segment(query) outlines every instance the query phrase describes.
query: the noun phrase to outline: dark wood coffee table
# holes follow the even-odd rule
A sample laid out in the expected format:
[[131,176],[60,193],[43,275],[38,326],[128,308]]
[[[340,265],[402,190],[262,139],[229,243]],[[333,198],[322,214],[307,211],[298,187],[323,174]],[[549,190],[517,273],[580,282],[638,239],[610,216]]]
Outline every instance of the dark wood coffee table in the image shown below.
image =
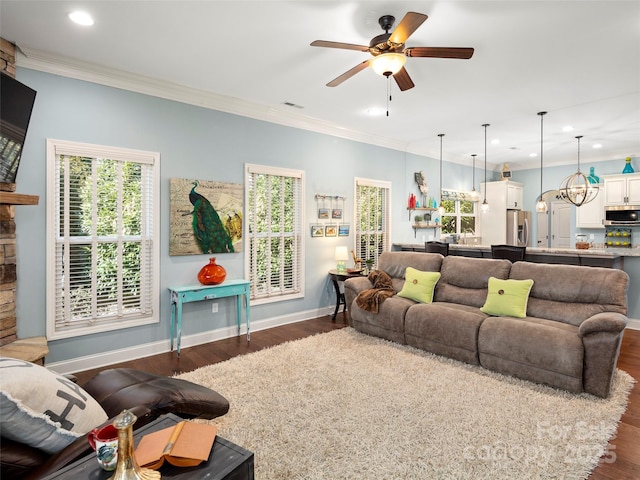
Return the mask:
[[[176,467],[165,462],[159,470],[163,479],[198,480],[205,478],[209,480],[254,480],[254,454],[247,450],[217,435],[209,460],[196,467]],[[54,474],[47,476],[44,480],[78,479],[107,480],[112,476],[114,472],[106,472],[99,467],[94,452],[65,467]],[[173,414],[166,414],[135,431],[134,436],[134,442],[136,447],[143,435],[175,425],[180,422],[181,418]]]

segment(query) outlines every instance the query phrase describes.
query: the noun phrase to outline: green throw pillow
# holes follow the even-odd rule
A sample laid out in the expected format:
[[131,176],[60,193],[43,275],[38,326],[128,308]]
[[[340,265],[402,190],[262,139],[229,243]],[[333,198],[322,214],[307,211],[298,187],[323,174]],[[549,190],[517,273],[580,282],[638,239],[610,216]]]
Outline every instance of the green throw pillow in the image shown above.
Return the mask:
[[440,272],[430,272],[420,271],[411,267],[407,267],[405,273],[405,282],[402,289],[397,295],[406,298],[423,303],[431,303],[433,299],[434,290],[437,282],[441,276]]
[[534,282],[530,279],[524,280],[518,280],[510,279],[504,280],[493,277],[490,277],[488,283],[488,294],[485,303],[480,310],[485,313],[496,316],[507,316],[521,318],[526,317],[527,305],[530,291]]

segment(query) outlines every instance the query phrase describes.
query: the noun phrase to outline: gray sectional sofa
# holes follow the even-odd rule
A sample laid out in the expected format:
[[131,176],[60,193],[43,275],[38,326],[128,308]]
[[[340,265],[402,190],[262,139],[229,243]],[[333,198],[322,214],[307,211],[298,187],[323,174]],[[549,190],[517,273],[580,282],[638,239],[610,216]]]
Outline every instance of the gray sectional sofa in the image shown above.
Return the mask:
[[[435,288],[433,303],[418,303],[396,295],[385,300],[376,314],[360,308],[355,301],[359,293],[373,287],[366,277],[347,279],[344,291],[352,326],[359,331],[506,374],[577,393],[584,392],[605,398],[609,394],[625,326],[629,277],[624,271],[615,269],[520,262],[512,263],[507,260],[470,258],[418,252],[385,252],[379,257],[378,269],[390,275],[395,292],[402,290],[407,266],[423,271],[439,271],[441,276]],[[529,297],[525,318],[490,316],[480,310],[487,297],[489,277],[534,281]]]

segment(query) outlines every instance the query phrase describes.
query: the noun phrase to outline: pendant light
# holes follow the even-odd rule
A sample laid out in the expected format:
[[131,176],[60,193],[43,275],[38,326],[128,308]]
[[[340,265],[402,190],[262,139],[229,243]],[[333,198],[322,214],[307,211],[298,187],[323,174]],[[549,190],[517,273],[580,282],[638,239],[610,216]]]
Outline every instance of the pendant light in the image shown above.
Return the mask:
[[476,158],[477,154],[471,154],[472,160],[472,190],[470,196],[470,200],[475,202],[479,200],[479,195],[475,188],[475,178],[476,162]]
[[578,168],[576,173],[565,178],[562,183],[559,190],[562,199],[567,202],[574,204],[578,207],[591,201],[597,196],[599,189],[598,184],[593,184],[589,182],[588,177],[580,171],[580,140],[583,136],[576,136],[578,143]]
[[440,198],[439,203],[438,210],[440,217],[441,218],[444,213],[444,208],[442,204],[443,199],[442,195],[443,187],[442,177],[443,167],[443,159],[442,154],[443,136],[446,134],[442,134],[442,133],[437,135],[440,137]]
[[484,181],[485,185],[484,192],[484,199],[481,205],[481,212],[486,214],[489,210],[489,205],[486,198],[487,182],[487,152],[486,154],[487,146],[487,127],[491,124],[483,124],[484,130],[485,130],[484,137]]
[[546,202],[542,199],[543,191],[543,117],[548,113],[543,111],[537,113],[540,117],[540,122],[541,127],[540,132],[540,169],[540,195],[538,201],[536,205],[536,211],[539,213],[547,213],[547,206]]

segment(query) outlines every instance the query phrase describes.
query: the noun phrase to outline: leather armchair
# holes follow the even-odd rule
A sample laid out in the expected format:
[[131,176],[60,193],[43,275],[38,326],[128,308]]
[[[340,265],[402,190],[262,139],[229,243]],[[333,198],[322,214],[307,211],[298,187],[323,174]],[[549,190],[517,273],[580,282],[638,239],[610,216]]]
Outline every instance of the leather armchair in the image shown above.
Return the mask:
[[[183,418],[195,418],[210,419],[227,414],[230,405],[223,396],[208,388],[183,380],[153,374],[133,369],[119,368],[102,371],[80,387],[88,393],[102,406],[110,419],[104,424],[110,423],[124,408],[132,411],[138,418],[134,430],[148,423],[165,413],[173,413]],[[56,471],[90,452],[90,447],[84,434],[55,455],[51,456],[30,446],[4,438],[0,438],[0,478],[32,480],[39,479]]]

